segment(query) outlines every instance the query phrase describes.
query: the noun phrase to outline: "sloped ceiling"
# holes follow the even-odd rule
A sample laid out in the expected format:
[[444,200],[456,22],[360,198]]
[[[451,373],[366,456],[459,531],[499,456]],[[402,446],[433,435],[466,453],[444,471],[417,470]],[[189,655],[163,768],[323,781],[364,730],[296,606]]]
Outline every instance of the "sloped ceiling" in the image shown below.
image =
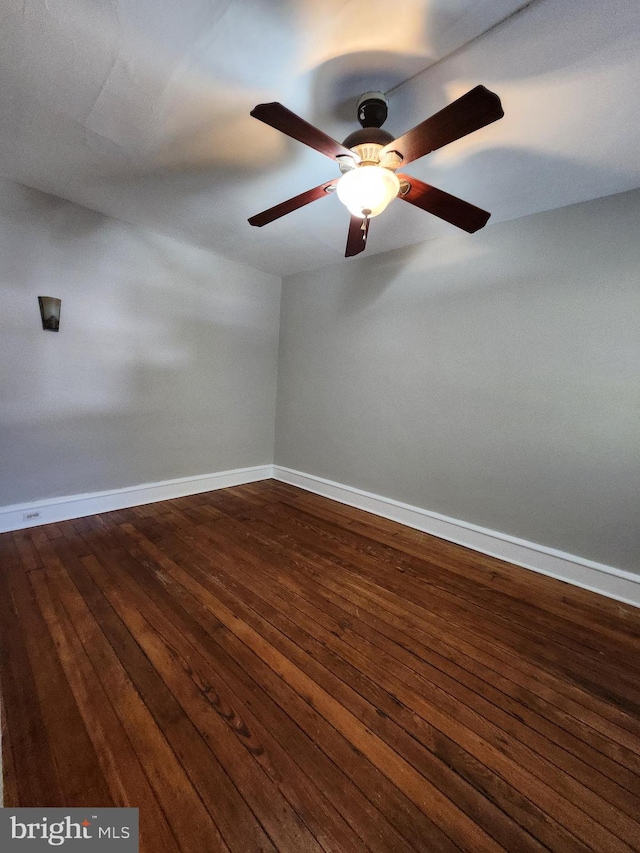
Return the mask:
[[[362,92],[373,89],[389,92],[390,114],[385,128],[398,135],[480,82],[500,94],[506,118],[411,165],[406,171],[491,211],[495,222],[640,186],[639,128],[640,124],[640,3],[633,0],[402,0],[150,0],[4,0],[0,14],[0,174],[113,216],[177,236],[258,268],[283,275],[339,261],[344,252],[348,213],[333,195],[259,230],[246,224],[247,217],[335,176],[336,164],[249,117],[249,110],[259,102],[278,100],[340,141],[355,128],[355,101]],[[453,231],[452,227],[398,200],[371,225],[368,254],[399,248]]]

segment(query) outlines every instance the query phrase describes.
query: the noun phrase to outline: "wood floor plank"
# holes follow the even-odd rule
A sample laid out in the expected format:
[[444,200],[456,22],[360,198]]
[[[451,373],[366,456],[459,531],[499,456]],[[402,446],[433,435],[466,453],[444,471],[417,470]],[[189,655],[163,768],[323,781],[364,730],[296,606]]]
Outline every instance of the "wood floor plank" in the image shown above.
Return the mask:
[[2,697],[0,694],[0,738],[1,744],[0,767],[2,767],[3,775],[2,796],[0,806],[9,807],[17,807],[20,801],[20,797],[18,789],[17,770],[14,762],[8,726],[8,718],[4,706]]
[[23,568],[27,571],[38,567],[42,565],[41,560],[31,541],[27,531],[22,530],[12,532],[13,540],[18,551]]
[[141,850],[193,853],[478,853],[640,853],[640,611],[276,481],[258,482],[0,535],[0,705],[6,805],[133,805],[140,808]]
[[109,787],[114,804],[121,807],[134,807],[139,809],[141,853],[151,853],[156,850],[178,851],[179,847],[141,764],[129,740],[125,727],[117,715],[60,601],[51,593],[43,572],[34,572],[29,576],[41,610],[59,651],[60,659],[93,742],[98,762]]
[[[180,841],[181,850],[198,853],[204,844],[213,851],[230,852],[215,823],[175,753],[165,738],[164,733],[144,701],[87,603],[66,570],[77,558],[67,553],[64,565],[54,553],[47,561],[45,575],[77,631],[85,651],[107,692],[151,783],[174,834]],[[199,837],[194,837],[194,821],[198,827]]]
[[[318,853],[321,849],[295,811],[277,788],[271,784],[261,765],[252,760],[251,751],[263,753],[263,747],[242,721],[242,717],[230,708],[231,718],[241,723],[238,727],[228,726],[200,690],[192,677],[192,654],[186,659],[180,659],[178,649],[180,638],[167,622],[162,621],[162,628],[152,626],[138,609],[129,607],[126,597],[96,557],[86,557],[83,562],[92,578],[139,644],[158,674],[206,743],[213,748],[211,752],[237,788],[238,794],[232,814],[234,821],[247,821],[256,817],[274,844],[299,850],[303,853]],[[243,842],[249,847],[267,846],[264,840],[254,837]],[[241,801],[242,812],[237,811]],[[219,809],[225,805],[219,801]]]
[[[486,630],[493,629],[494,636],[501,637],[507,636],[520,638],[522,650],[564,668],[566,674],[570,673],[593,679],[599,675],[608,690],[619,681],[622,701],[626,704],[628,697],[634,697],[634,712],[640,709],[640,680],[628,671],[635,665],[625,663],[622,655],[611,660],[606,668],[598,657],[599,649],[587,648],[574,641],[568,631],[550,631],[545,623],[546,615],[527,605],[520,605],[510,598],[504,603],[496,594],[489,608],[482,593],[473,594],[476,584],[467,581],[462,585],[449,579],[439,583],[436,573],[431,569],[429,592],[432,597],[436,597],[442,607],[464,613],[467,620],[483,625]],[[300,527],[325,543],[332,553],[355,557],[365,566],[372,563],[401,569],[409,587],[419,587],[426,566],[408,557],[404,559],[386,545],[375,545],[361,536],[350,533],[347,528],[338,534],[332,526],[307,514],[295,511],[286,514],[290,525]]]
[[[345,820],[338,820],[319,789],[309,785],[307,777],[278,744],[269,732],[249,710],[239,708],[241,701],[229,688],[209,661],[184,633],[184,616],[178,628],[159,607],[148,598],[130,574],[121,570],[124,554],[102,555],[101,562],[115,582],[117,590],[112,587],[110,599],[119,605],[118,610],[139,621],[137,634],[149,634],[141,626],[142,619],[165,641],[149,646],[148,654],[159,661],[158,670],[166,673],[166,682],[175,685],[174,695],[181,696],[184,709],[189,713],[208,742],[213,742],[217,752],[224,737],[219,727],[233,734],[232,742],[237,741],[242,748],[231,752],[231,775],[242,771],[242,778],[236,778],[236,782],[274,839],[284,834],[292,834],[290,842],[277,841],[302,850],[308,847],[304,839],[296,840],[300,826],[290,827],[292,813],[288,808],[282,827],[270,826],[276,817],[280,822],[285,811],[277,802],[281,793],[304,823],[311,825],[323,840],[323,849],[359,849],[357,838]],[[254,762],[265,774],[251,772]],[[125,604],[133,600],[137,603],[135,611]],[[145,572],[134,567],[133,572],[136,577]],[[332,832],[327,835],[326,827],[331,827]]]
[[[397,693],[393,694],[379,691],[374,684],[367,690],[360,678],[349,678],[349,683],[357,685],[358,693],[369,696],[372,705],[368,715],[368,725],[384,736],[384,728],[388,728],[374,714],[385,719],[409,722],[412,735],[428,747],[435,758],[430,760],[429,755],[416,749],[415,745],[405,739],[406,757],[454,801],[464,808],[480,825],[484,825],[506,849],[533,850],[542,848],[532,839],[516,829],[501,811],[517,813],[526,823],[526,812],[532,811],[531,803],[506,786],[498,786],[502,791],[495,790],[491,802],[477,796],[479,789],[485,792],[492,787],[492,780],[487,780],[487,768],[463,750],[456,750],[452,741],[447,741],[435,729],[417,724],[414,716],[405,714]],[[564,832],[557,824],[552,835],[554,839],[561,843]],[[255,577],[247,581],[253,590],[261,586],[264,593],[268,594]],[[332,643],[330,634],[326,631],[323,635],[323,643],[329,647]],[[323,659],[326,665],[331,666],[331,655],[327,656],[320,652],[317,657]],[[401,751],[397,735],[389,737],[387,732],[388,739]],[[565,836],[563,850],[573,849],[570,841]],[[241,576],[246,574],[246,566],[239,560],[239,571]],[[358,716],[364,720],[365,716],[362,704],[358,710]],[[498,811],[493,804],[499,802]],[[218,563],[217,574],[221,576]],[[443,762],[443,751],[447,753]]]
[[[560,727],[548,725],[546,719],[527,713],[527,708],[460,666],[449,666],[449,661],[423,644],[415,642],[411,635],[377,620],[365,622],[342,609],[343,596],[317,595],[318,584],[300,584],[300,578],[306,567],[304,559],[296,558],[297,579],[292,580],[294,562],[282,548],[273,553],[267,548],[261,550],[254,541],[250,549],[243,554],[244,559],[257,558],[261,572],[269,576],[272,588],[281,596],[285,590],[296,597],[288,599],[313,622],[323,626],[324,645],[334,644],[334,638],[344,641],[367,658],[374,658],[383,663],[406,683],[412,685],[420,683],[428,694],[439,689],[445,690],[462,705],[482,713],[485,718],[541,754],[548,755],[563,769],[633,817],[640,811],[640,796],[630,792],[640,788],[638,776],[590,747],[585,741],[577,739]],[[220,542],[220,534],[226,534],[227,553],[237,540],[238,522],[231,520],[223,524],[217,524],[205,533],[208,539]],[[629,786],[629,791],[617,784],[621,777]],[[251,589],[262,581],[251,580]],[[499,679],[500,675],[492,672],[490,678]],[[252,530],[252,540],[257,538]]]
[[[630,820],[566,775],[545,764],[528,748],[512,740],[502,747],[514,764],[507,768],[488,752],[485,743],[497,746],[505,740],[500,729],[488,726],[474,711],[454,704],[445,692],[432,685],[431,692],[437,696],[438,709],[425,704],[424,699],[388,673],[386,681],[400,701],[417,710],[426,720],[435,716],[440,730],[467,744],[473,739],[476,756],[494,762],[493,767],[517,780],[524,792],[535,791],[538,798],[546,794],[534,776],[546,778],[559,796],[548,796],[547,809],[585,840],[594,836],[611,849],[627,850],[624,839],[635,835],[636,821]],[[352,657],[356,666],[348,666],[325,650],[335,646],[330,632],[323,633],[319,627],[314,628],[318,641],[296,625],[301,621],[299,611],[289,609],[285,604],[281,613],[265,599],[275,600],[255,576],[250,579],[251,590],[226,573],[242,557],[227,539],[224,555],[230,555],[229,564],[225,566],[225,589],[237,596],[233,611],[239,610],[240,602],[265,615],[264,619],[245,612],[245,621],[255,624],[262,635],[272,640],[275,635],[271,627],[282,635],[274,642],[317,683],[321,680],[315,662],[320,661],[326,668],[326,673],[335,673],[341,681],[333,681],[330,693],[346,707],[350,707],[399,754],[429,778],[437,774],[437,766],[428,762],[428,754],[415,749],[391,723],[401,716],[401,711],[376,688],[375,682],[364,683],[359,673],[370,673],[372,665],[366,656]],[[413,727],[419,740],[427,737],[413,719]],[[465,729],[461,731],[453,721],[456,709]],[[455,802],[464,803],[464,792],[457,788]],[[589,813],[574,807],[576,799],[583,802]],[[357,684],[357,693],[344,688],[342,684]],[[218,558],[218,573],[215,586],[223,579]],[[259,588],[266,598],[260,600],[253,590]],[[529,779],[520,770],[523,766],[533,775]],[[363,704],[358,698],[364,694],[370,705]],[[244,564],[239,571],[242,576],[248,567]],[[499,828],[499,821],[494,818],[493,827]],[[613,822],[614,833],[607,829]],[[200,581],[207,584],[207,579],[200,576]],[[296,650],[307,652],[307,658]],[[473,817],[480,823],[477,812]],[[210,535],[215,536],[216,525]],[[598,820],[590,818],[594,812]],[[384,715],[380,721],[380,709]]]
[[19,570],[19,560],[9,537],[5,535],[0,542],[0,651],[0,672],[5,720],[3,739],[13,761],[7,766],[17,774],[14,778],[9,777],[8,790],[18,798],[14,805],[55,807],[65,805],[65,800],[47,731],[28,652],[25,634],[27,630],[20,617],[20,612],[12,597],[8,579],[9,572]]
[[[242,697],[248,711],[263,718],[284,747],[290,750],[293,757],[341,813],[346,816],[365,842],[375,849],[412,852],[423,849],[421,839],[429,839],[428,851],[452,850],[453,846],[441,834],[434,840],[437,828],[408,801],[358,753],[354,752],[338,732],[329,726],[317,712],[284,684],[272,671],[231,633],[221,630],[223,626],[193,596],[164,574],[161,585],[156,582],[157,571],[151,562],[142,558],[146,573],[132,568],[131,573],[149,596],[167,612],[172,613],[183,630],[188,630],[200,647],[209,652],[208,660],[213,664],[225,663],[224,678],[231,681],[233,691]],[[398,821],[396,830],[375,807],[380,799],[390,811],[392,823]],[[398,830],[407,834],[411,844],[403,840]],[[126,558],[118,555],[119,564],[126,563]]]
[[[98,760],[92,743],[61,664],[54,642],[46,626],[28,577],[25,572],[8,570],[6,576],[11,596],[23,622],[27,649],[48,741],[51,745],[52,753],[62,795],[63,802],[76,802],[80,805],[99,807],[110,807],[114,805],[103,775],[94,771]],[[56,696],[56,703],[47,702],[48,696]]]
[[276,850],[235,786],[229,785],[224,770],[192,722],[187,716],[158,673],[111,606],[86,566],[72,560],[66,564],[67,571],[80,592],[130,680],[154,718],[168,744],[179,758],[202,802],[216,823],[230,850],[258,849],[267,852]]
[[591,628],[594,616],[599,625],[599,631],[618,641],[631,642],[637,647],[640,643],[640,628],[637,623],[636,609],[630,605],[596,596],[589,592],[561,582],[552,583],[546,578],[518,568],[503,561],[445,541],[387,519],[382,519],[362,510],[331,503],[320,497],[298,489],[291,489],[290,494],[282,494],[281,501],[329,521],[340,527],[362,534],[373,541],[391,545],[395,550],[428,560],[430,564],[466,578],[482,578],[490,590],[500,590],[516,600],[543,601],[545,609],[573,622]]
[[[506,697],[513,696],[517,701],[515,713],[519,716],[526,712],[527,702],[566,728],[581,754],[585,740],[611,758],[607,763],[595,748],[591,757],[614,780],[626,784],[629,790],[639,791],[640,755],[609,740],[610,736],[624,738],[624,733],[609,724],[603,724],[608,736],[604,738],[590,726],[578,729],[582,741],[574,735],[577,719],[594,724],[598,719],[583,713],[579,717],[567,715],[565,711],[556,714],[556,705],[566,703],[549,701],[551,697],[547,694],[544,702],[536,702],[536,696],[528,690],[526,694],[513,688],[524,683],[505,657],[496,660],[494,646],[489,653],[459,637],[446,620],[441,619],[428,610],[362,578],[327,558],[323,558],[304,549],[298,549],[295,554],[296,578],[306,571],[310,573],[314,591],[325,591],[360,622],[363,617],[372,628],[395,641],[392,651],[401,657],[409,650],[421,661],[433,661],[437,667],[448,672],[447,658],[456,664],[455,678],[469,682],[467,671],[475,684],[481,683],[484,693],[493,684],[501,684]],[[284,524],[280,531],[252,517],[251,534],[263,542],[280,545],[284,560],[291,549],[288,525]],[[292,572],[279,574],[279,582],[290,584]],[[495,703],[500,707],[509,708],[509,702],[499,698]],[[483,674],[484,684],[475,674]],[[326,571],[315,571],[324,567]]]
[[[369,728],[350,710],[339,702],[299,665],[301,659],[293,646],[275,636],[266,623],[258,617],[264,633],[253,627],[256,621],[238,600],[228,596],[214,579],[215,593],[209,590],[209,579],[200,574],[197,580],[152,544],[143,539],[131,525],[125,525],[124,529],[140,542],[141,546],[174,576],[178,576],[186,588],[196,591],[212,612],[240,639],[266,662],[304,698],[320,710],[326,720],[345,735],[351,743],[366,755],[419,807],[423,807],[426,797],[437,820],[450,826],[452,832],[463,834],[467,831],[477,850],[494,850],[499,849],[479,827],[468,820],[458,807],[445,797]],[[231,608],[230,604],[244,613],[241,620]],[[292,653],[290,658],[279,649],[284,645]]]
[[[564,652],[547,645],[542,638],[527,637],[527,629],[517,625],[510,628],[492,614],[482,616],[477,612],[470,611],[466,603],[404,571],[389,571],[360,549],[351,550],[340,542],[339,534],[326,535],[325,531],[299,515],[292,516],[287,513],[285,518],[288,529],[287,537],[289,541],[309,546],[311,557],[318,556],[334,564],[356,570],[363,577],[371,580],[409,600],[422,604],[429,612],[458,632],[492,644],[498,648],[513,651],[524,663],[531,663],[538,672],[556,674],[559,684],[584,688],[586,694],[604,699],[603,708],[615,709],[611,713],[635,734],[640,732],[638,708],[635,700],[639,687],[628,687],[635,697],[628,699],[626,680],[616,693],[612,687],[619,685],[619,677],[612,670],[610,683],[606,678],[607,668],[601,659],[596,663],[601,676],[598,680],[592,677],[592,659],[583,660],[574,669],[568,664]],[[619,656],[610,650],[606,661],[619,666]],[[257,518],[254,511],[248,518]],[[272,516],[277,513],[277,509],[270,511]],[[616,715],[615,708],[623,713]]]

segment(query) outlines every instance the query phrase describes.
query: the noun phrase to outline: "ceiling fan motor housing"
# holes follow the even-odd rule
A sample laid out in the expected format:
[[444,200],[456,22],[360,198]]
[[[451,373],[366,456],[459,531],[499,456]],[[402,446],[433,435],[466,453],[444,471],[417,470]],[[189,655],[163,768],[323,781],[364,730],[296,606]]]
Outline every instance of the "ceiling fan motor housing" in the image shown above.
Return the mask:
[[[357,153],[360,159],[360,165],[369,164],[382,165],[393,170],[399,166],[401,159],[395,152],[389,151],[383,162],[380,162],[380,152],[383,148],[394,140],[393,136],[385,130],[375,127],[365,127],[353,132],[344,140],[343,145]],[[339,158],[340,169],[343,173],[355,167],[353,161],[347,157]]]
[[[353,132],[344,140],[343,145],[357,153],[361,164],[380,164],[379,155],[380,150],[394,140],[394,136],[380,127],[387,118],[387,97],[381,92],[367,92],[360,97],[357,103],[357,114],[361,129]],[[340,159],[341,172],[345,172],[353,168],[353,162],[347,162],[348,158]],[[392,165],[385,162],[383,165],[395,168],[397,164]]]
[[383,125],[387,118],[388,112],[388,101],[383,92],[367,92],[359,97],[357,104],[357,115],[360,125],[364,128],[379,128]]

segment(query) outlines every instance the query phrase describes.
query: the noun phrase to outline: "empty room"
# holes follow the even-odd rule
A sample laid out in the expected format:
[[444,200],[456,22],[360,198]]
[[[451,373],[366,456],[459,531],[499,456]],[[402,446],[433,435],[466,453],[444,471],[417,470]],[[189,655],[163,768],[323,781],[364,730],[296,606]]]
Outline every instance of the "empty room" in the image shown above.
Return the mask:
[[640,3],[632,0],[137,0],[0,0],[0,849],[5,853],[56,849],[113,853],[640,853]]

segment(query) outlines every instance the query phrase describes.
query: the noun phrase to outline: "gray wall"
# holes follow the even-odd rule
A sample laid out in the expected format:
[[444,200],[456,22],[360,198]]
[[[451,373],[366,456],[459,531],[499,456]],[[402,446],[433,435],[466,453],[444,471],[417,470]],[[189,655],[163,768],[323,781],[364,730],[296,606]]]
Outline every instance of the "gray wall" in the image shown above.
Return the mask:
[[[64,201],[6,182],[0,185],[0,505],[125,486],[272,462],[273,453],[280,294],[280,279],[148,231],[137,229]],[[61,331],[57,334],[41,331],[37,295],[62,297]]]
[[[487,227],[476,235],[457,234],[397,252],[360,259],[283,280],[275,462],[633,572],[640,569],[640,190]],[[371,241],[384,226],[383,216],[371,224]]]
[[[640,239],[640,190],[489,227],[475,235],[457,234],[398,252],[341,262],[333,267],[285,279],[282,300],[279,374],[277,364],[280,279],[151,232],[134,228],[66,202],[3,181],[0,185],[0,506],[272,462],[277,379],[278,388],[276,462],[605,563],[640,572]],[[41,331],[36,296],[53,295],[63,298],[61,332]],[[373,222],[371,240],[384,222]]]

